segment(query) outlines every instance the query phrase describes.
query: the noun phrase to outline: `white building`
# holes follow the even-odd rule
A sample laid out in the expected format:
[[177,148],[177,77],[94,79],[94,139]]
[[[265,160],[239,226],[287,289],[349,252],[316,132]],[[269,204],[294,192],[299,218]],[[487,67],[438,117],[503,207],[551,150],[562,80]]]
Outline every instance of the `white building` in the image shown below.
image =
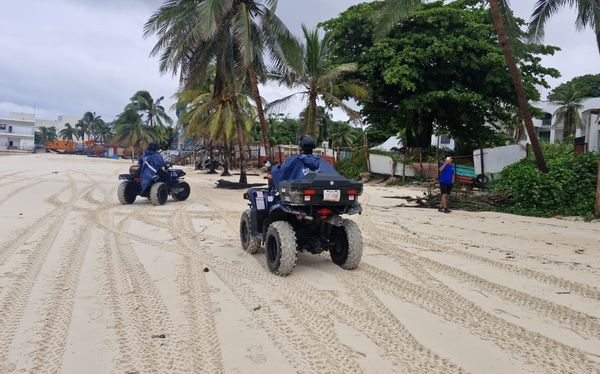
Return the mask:
[[[580,102],[583,106],[580,111],[583,124],[583,128],[576,129],[576,137],[585,137],[585,142],[587,146],[587,151],[600,152],[600,98],[589,98]],[[565,136],[563,123],[556,121],[555,116],[556,110],[561,106],[556,103],[552,102],[538,102],[532,104],[536,107],[541,109],[544,113],[543,119],[533,119],[536,130],[539,139],[553,144],[564,140]]]
[[22,119],[0,118],[0,149],[9,149],[32,150],[34,149],[34,143],[35,121],[26,119]]
[[9,119],[20,120],[34,121],[36,130],[42,127],[50,127],[54,126],[58,133],[63,129],[67,123],[72,124],[70,125],[75,126],[81,118],[81,116],[63,115],[58,116],[56,120],[49,120],[36,118],[35,113],[27,113],[11,112],[9,115]]

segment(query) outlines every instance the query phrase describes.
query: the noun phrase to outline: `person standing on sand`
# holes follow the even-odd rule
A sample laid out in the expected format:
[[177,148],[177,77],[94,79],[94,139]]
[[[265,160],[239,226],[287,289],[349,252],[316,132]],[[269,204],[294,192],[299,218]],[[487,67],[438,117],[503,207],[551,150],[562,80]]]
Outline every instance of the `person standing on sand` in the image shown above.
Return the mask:
[[448,208],[448,196],[452,190],[455,178],[455,168],[451,157],[446,157],[445,161],[439,168],[439,179],[441,195],[441,202],[439,210],[441,212],[448,213],[452,212]]

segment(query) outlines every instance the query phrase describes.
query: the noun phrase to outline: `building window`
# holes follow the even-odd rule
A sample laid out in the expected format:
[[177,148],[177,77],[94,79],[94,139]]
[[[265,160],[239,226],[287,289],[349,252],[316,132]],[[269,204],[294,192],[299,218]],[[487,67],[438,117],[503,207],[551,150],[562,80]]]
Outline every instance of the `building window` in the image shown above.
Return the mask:
[[0,130],[6,130],[6,124],[0,124]]
[[440,144],[447,145],[451,144],[450,143],[450,138],[446,135],[441,135],[440,138]]
[[544,142],[549,143],[550,141],[550,132],[548,131],[540,131],[539,134],[539,140]]
[[552,114],[548,113],[544,113],[544,116],[542,120],[542,126],[551,126],[552,122]]

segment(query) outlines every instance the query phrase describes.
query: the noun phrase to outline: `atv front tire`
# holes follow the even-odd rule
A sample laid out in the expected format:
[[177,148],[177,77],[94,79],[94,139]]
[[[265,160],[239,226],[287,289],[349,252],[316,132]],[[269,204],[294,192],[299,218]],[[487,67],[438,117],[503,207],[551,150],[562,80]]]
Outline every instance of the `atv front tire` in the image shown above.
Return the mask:
[[260,252],[261,248],[261,240],[260,236],[254,234],[252,229],[256,227],[256,212],[253,213],[252,209],[248,209],[241,215],[240,226],[240,237],[243,250],[251,254],[255,254]]
[[344,269],[351,270],[358,267],[362,257],[363,245],[362,236],[358,226],[353,220],[344,219],[341,227],[335,227],[331,232],[333,246],[330,250],[330,255],[334,263]]
[[163,205],[166,203],[168,196],[168,189],[166,185],[162,182],[156,182],[151,186],[150,195],[150,199],[153,205],[157,206],[159,205]]
[[119,202],[124,205],[132,204],[136,199],[139,192],[138,190],[139,188],[134,182],[128,181],[124,181],[119,184],[117,193]]
[[190,193],[190,187],[188,183],[186,182],[179,182],[171,194],[173,200],[178,201],[183,201],[187,199],[189,197]]
[[267,231],[265,243],[266,256],[267,264],[271,272],[278,275],[285,276],[291,273],[296,265],[297,255],[297,251],[296,236],[293,228],[288,222],[282,221],[272,222]]

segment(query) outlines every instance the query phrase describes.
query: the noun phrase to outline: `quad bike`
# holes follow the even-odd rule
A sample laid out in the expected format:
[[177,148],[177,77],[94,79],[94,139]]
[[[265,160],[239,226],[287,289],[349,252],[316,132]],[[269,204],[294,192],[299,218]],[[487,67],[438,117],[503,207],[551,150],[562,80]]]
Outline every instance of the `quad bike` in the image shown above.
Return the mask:
[[290,274],[296,266],[297,251],[305,251],[316,255],[329,250],[332,261],[344,269],[352,270],[358,267],[362,256],[363,244],[360,229],[354,221],[341,218],[343,214],[360,214],[362,209],[356,198],[362,193],[362,184],[345,178],[338,174],[310,173],[301,179],[280,182],[278,190],[271,185],[268,189],[250,188],[243,196],[248,200],[250,208],[242,214],[240,224],[240,236],[243,249],[248,253],[253,254],[265,251],[267,264],[271,272],[283,276]]
[[186,174],[183,170],[177,169],[172,169],[170,166],[155,176],[147,190],[142,192],[140,170],[139,165],[132,165],[129,169],[129,173],[119,175],[119,180],[123,180],[118,188],[118,199],[122,205],[132,204],[138,195],[149,199],[153,205],[165,205],[169,195],[176,201],[184,201],[190,196],[190,187],[187,182],[181,181]]

